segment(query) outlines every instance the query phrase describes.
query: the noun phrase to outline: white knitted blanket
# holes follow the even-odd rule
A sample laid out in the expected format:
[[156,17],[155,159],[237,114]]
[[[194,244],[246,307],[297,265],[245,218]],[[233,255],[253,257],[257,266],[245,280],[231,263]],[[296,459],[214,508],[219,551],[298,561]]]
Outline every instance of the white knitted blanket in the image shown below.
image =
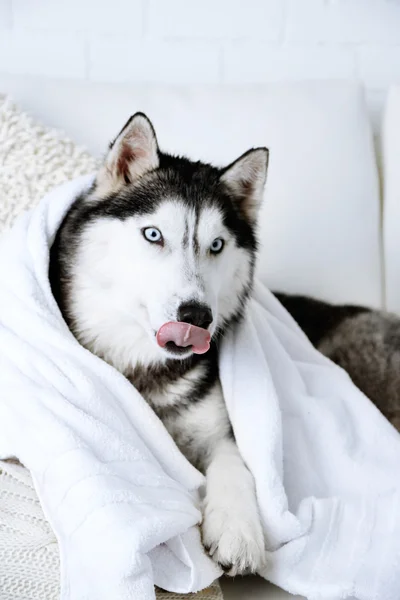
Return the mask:
[[18,109],[9,98],[0,95],[0,232],[9,227],[17,216],[25,210],[37,204],[42,197],[54,187],[66,181],[96,170],[97,162],[84,148],[78,146],[71,140],[58,131],[50,129],[38,123],[30,116]]
[[43,514],[28,471],[20,465],[2,462],[0,467],[0,600],[57,600],[59,593],[59,558],[57,542]]

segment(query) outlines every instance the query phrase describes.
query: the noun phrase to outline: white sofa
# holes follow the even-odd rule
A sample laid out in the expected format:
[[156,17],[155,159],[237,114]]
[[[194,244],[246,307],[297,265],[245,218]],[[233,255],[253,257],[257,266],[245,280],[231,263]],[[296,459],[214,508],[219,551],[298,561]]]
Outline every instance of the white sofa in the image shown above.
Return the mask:
[[[95,155],[102,155],[109,142],[132,113],[141,109],[152,119],[162,148],[223,164],[229,162],[251,146],[268,145],[271,153],[270,168],[260,231],[262,247],[258,274],[274,289],[305,293],[337,302],[353,302],[383,308],[387,295],[391,309],[400,309],[400,280],[398,288],[395,262],[397,239],[396,221],[400,203],[396,204],[396,159],[387,162],[390,199],[390,216],[385,215],[385,228],[381,226],[381,191],[373,138],[362,88],[356,84],[338,82],[238,87],[138,87],[11,78],[1,78],[0,91],[11,94],[22,107],[48,124],[62,129],[75,140],[86,145]],[[285,594],[255,580],[229,583],[225,587],[227,598],[285,598]],[[400,105],[400,91],[391,97],[391,115]],[[383,245],[386,249],[389,278],[384,279]],[[385,160],[395,144],[391,139],[385,145]],[[391,132],[392,115],[386,120],[385,131]],[[382,243],[382,231],[387,235]]]

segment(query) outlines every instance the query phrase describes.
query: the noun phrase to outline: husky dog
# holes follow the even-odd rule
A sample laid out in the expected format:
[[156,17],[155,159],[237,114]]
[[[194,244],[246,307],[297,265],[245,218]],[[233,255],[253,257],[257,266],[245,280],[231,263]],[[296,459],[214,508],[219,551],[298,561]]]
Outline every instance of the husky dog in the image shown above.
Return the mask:
[[363,307],[347,305],[337,306],[307,297],[275,293],[277,297],[300,326],[313,344],[320,352],[347,371],[353,381],[375,404],[400,432],[400,318],[392,314]]
[[224,402],[218,371],[218,340],[241,319],[251,290],[257,246],[256,236],[257,214],[262,199],[268,164],[268,150],[264,148],[251,149],[224,169],[163,153],[159,149],[153,126],[144,114],[138,112],[129,120],[113,143],[91,189],[76,199],[61,225],[51,250],[50,277],[53,292],[68,325],[80,343],[124,374],[155,411],[187,459],[206,475],[202,530],[203,542],[213,558],[231,575],[256,571],[263,564],[264,540],[256,500],[254,482],[238,451]]

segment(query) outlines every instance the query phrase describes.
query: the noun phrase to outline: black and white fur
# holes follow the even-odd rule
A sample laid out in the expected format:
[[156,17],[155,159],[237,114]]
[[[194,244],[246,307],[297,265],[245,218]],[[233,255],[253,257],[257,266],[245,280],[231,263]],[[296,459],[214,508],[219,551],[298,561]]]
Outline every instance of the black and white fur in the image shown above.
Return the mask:
[[[251,290],[257,246],[256,235],[257,213],[262,199],[267,170],[268,152],[265,148],[252,149],[224,169],[163,153],[159,149],[154,129],[145,115],[138,113],[129,120],[112,145],[91,189],[76,200],[60,227],[51,251],[50,278],[54,295],[70,328],[81,344],[112,365],[127,377],[156,412],[185,456],[206,475],[202,530],[203,540],[213,558],[232,575],[257,571],[264,561],[264,539],[257,506],[254,482],[238,451],[223,398],[218,372],[218,342],[226,330],[241,319]],[[213,316],[209,329],[212,335],[210,351],[203,355],[194,355],[190,349],[160,348],[156,341],[156,332],[167,321],[178,321],[182,306],[191,308],[194,324],[200,324],[202,310]]]

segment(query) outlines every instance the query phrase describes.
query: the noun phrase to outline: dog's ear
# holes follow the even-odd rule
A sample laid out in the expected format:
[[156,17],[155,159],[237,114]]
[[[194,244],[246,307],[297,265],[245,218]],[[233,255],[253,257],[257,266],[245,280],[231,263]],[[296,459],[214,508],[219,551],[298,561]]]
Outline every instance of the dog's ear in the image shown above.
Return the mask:
[[221,181],[228,189],[233,201],[238,207],[240,211],[249,221],[253,222],[256,220],[258,211],[262,201],[268,166],[269,154],[268,148],[262,147],[249,150],[223,170],[221,177]]
[[132,183],[149,171],[157,168],[159,164],[159,153],[156,135],[153,127],[146,115],[138,112],[130,118],[116,138],[110,145],[109,151],[105,159],[104,164],[99,173],[98,182],[101,186],[110,190],[119,189],[122,185]]

